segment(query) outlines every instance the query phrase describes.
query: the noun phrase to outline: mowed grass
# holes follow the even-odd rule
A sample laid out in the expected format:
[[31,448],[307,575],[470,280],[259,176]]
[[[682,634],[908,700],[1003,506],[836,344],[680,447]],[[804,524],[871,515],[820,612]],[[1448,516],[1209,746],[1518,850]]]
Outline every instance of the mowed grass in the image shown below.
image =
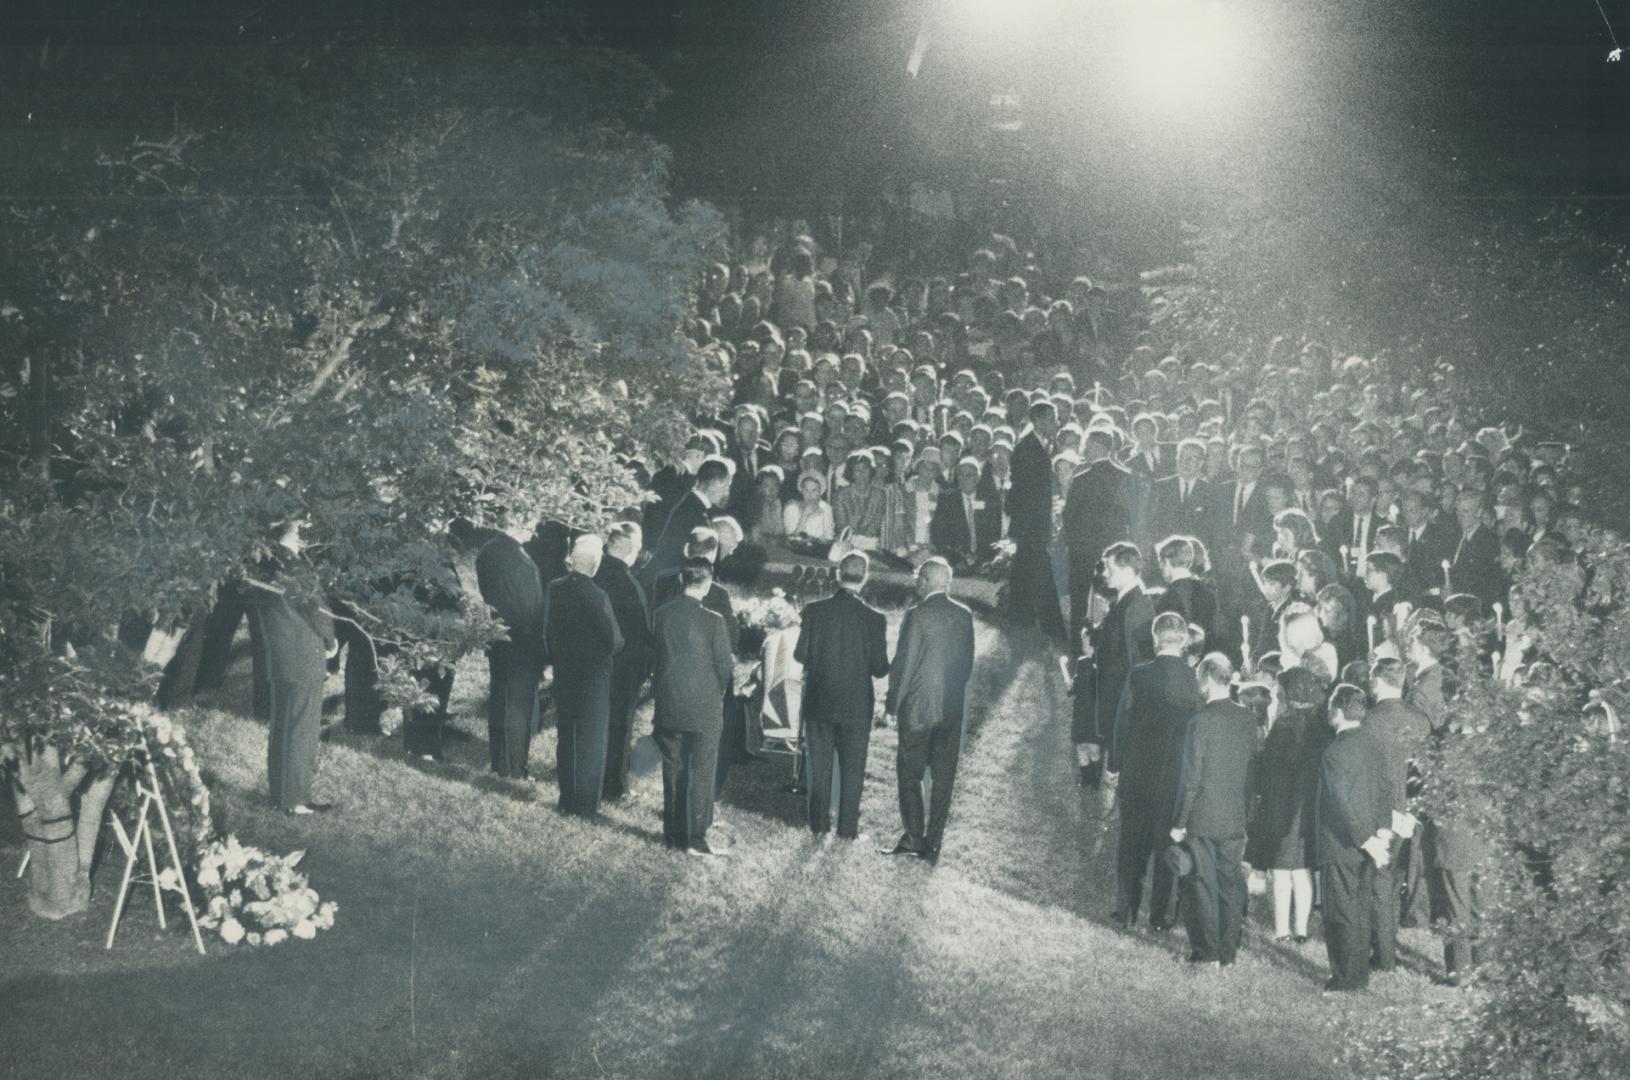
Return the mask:
[[[225,709],[248,704],[241,663],[235,684],[188,718],[226,830],[272,850],[304,849],[312,885],[341,906],[335,930],[263,951],[215,943],[199,958],[175,921],[159,932],[149,895],[134,896],[113,951],[102,950],[119,867],[103,868],[92,913],[52,925],[28,917],[21,884],[6,873],[0,886],[0,1076],[249,1077],[602,1077],[1319,1077],[1344,1075],[1342,1044],[1377,1023],[1386,1003],[1413,1014],[1456,993],[1430,984],[1427,935],[1407,934],[1404,971],[1377,979],[1369,996],[1322,998],[1323,946],[1275,947],[1258,901],[1240,964],[1226,971],[1185,967],[1183,935],[1120,934],[1108,927],[1114,835],[1096,801],[1078,792],[1068,740],[1069,700],[1039,637],[980,625],[971,722],[943,857],[938,867],[878,856],[899,828],[891,730],[874,731],[861,824],[871,839],[857,844],[813,842],[780,762],[736,766],[720,810],[734,853],[715,862],[668,852],[660,844],[660,775],[644,771],[629,802],[608,806],[601,824],[566,818],[554,811],[552,731],[535,742],[532,783],[485,776],[484,666],[476,659],[461,669],[454,699],[460,735],[445,766],[407,761],[397,740],[338,735],[322,749],[318,794],[342,803],[341,813],[294,820],[272,811],[265,796],[265,727]],[[21,839],[7,816],[0,865],[15,866]]]

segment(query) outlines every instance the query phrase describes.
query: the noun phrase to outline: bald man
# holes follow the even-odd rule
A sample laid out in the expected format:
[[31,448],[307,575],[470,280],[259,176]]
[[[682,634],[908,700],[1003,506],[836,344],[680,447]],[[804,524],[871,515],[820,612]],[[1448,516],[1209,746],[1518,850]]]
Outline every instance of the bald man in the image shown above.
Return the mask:
[[610,708],[612,660],[625,644],[609,597],[593,580],[603,558],[603,542],[597,535],[585,534],[573,540],[567,559],[568,573],[549,583],[544,600],[545,645],[554,670],[554,695],[557,711],[557,764],[561,809],[567,813],[590,818],[598,814],[604,777]]

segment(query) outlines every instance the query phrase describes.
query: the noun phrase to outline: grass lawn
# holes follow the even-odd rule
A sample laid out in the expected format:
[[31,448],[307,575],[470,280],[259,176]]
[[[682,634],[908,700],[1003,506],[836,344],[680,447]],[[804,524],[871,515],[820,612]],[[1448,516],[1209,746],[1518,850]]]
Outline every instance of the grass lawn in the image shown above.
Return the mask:
[[341,906],[334,930],[262,951],[218,942],[199,958],[180,927],[160,932],[147,895],[134,896],[113,951],[102,950],[118,867],[101,870],[91,913],[51,925],[28,915],[22,883],[11,877],[22,843],[8,806],[0,842],[0,1077],[706,1077],[763,1076],[1196,1077],[1309,1078],[1345,1075],[1340,1046],[1392,1004],[1411,1017],[1456,993],[1429,981],[1437,949],[1424,931],[1405,932],[1402,971],[1377,978],[1369,995],[1322,998],[1323,945],[1274,946],[1265,903],[1254,902],[1246,950],[1232,970],[1187,970],[1184,935],[1121,934],[1109,927],[1113,840],[1095,803],[1075,787],[1067,696],[1037,637],[980,626],[971,726],[943,857],[937,868],[875,854],[898,835],[892,730],[874,732],[861,823],[871,842],[815,844],[777,764],[736,766],[721,809],[735,854],[718,862],[667,852],[660,844],[660,774],[648,770],[600,825],[563,817],[554,810],[552,731],[535,741],[532,768],[542,783],[501,781],[486,774],[483,662],[467,662],[454,689],[459,738],[443,766],[406,761],[398,740],[338,735],[322,747],[317,796],[341,802],[342,813],[295,819],[273,812],[265,794],[266,729],[232,710],[247,706],[246,672],[189,718],[224,830],[278,852],[304,847],[312,886]]

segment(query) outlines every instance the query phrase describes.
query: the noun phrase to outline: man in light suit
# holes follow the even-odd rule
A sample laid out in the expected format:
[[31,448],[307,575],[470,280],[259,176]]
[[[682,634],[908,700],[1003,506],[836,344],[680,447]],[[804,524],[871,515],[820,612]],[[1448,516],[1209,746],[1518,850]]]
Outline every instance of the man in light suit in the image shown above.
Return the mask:
[[832,596],[805,606],[794,657],[804,668],[802,708],[808,789],[808,819],[812,833],[823,838],[831,828],[831,793],[834,759],[837,765],[840,788],[837,833],[841,839],[859,839],[858,821],[875,700],[872,680],[888,674],[885,616],[859,598],[870,569],[865,553],[855,552],[844,557],[838,567],[839,590]]
[[561,809],[569,814],[591,818],[598,814],[606,761],[606,742],[609,723],[612,661],[625,644],[608,596],[593,580],[603,556],[603,540],[594,534],[583,534],[574,540],[567,560],[569,572],[549,584],[544,597],[544,624],[546,649],[555,672],[554,693],[557,711],[557,763]]
[[1190,962],[1228,966],[1234,962],[1241,936],[1245,901],[1245,882],[1240,870],[1245,852],[1248,803],[1257,733],[1255,717],[1247,708],[1230,700],[1231,661],[1221,653],[1210,653],[1198,667],[1198,682],[1206,704],[1189,720],[1180,766],[1171,839],[1187,845],[1194,865],[1184,881],[1183,909],[1191,946]]
[[[948,597],[953,571],[942,558],[927,560],[917,572],[917,590],[921,599],[903,618],[884,708],[898,723],[897,775],[904,834],[889,854],[916,856],[936,861],[943,839],[965,727],[965,695],[974,660],[974,630],[970,610]],[[932,775],[932,795],[925,824],[922,785],[925,772]]]
[[706,559],[692,559],[681,570],[681,595],[656,611],[653,736],[663,756],[664,840],[667,846],[706,856],[716,855],[705,837],[712,818],[715,768],[723,719],[719,704],[732,683],[733,659],[723,618],[702,604],[712,581],[712,565]]

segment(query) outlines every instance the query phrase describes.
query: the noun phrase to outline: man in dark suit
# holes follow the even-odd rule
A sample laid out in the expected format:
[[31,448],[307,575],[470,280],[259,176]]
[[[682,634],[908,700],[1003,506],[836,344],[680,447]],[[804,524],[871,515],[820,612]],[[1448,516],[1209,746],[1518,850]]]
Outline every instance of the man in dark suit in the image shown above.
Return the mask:
[[1155,482],[1171,472],[1163,446],[1158,441],[1158,423],[1152,415],[1142,414],[1134,419],[1131,426],[1133,444],[1124,452],[1124,461],[1129,473],[1128,498],[1129,532],[1125,538],[1137,544],[1142,551],[1150,552],[1156,539]]
[[1233,665],[1224,654],[1212,652],[1198,665],[1198,683],[1205,702],[1188,723],[1181,759],[1171,840],[1186,844],[1193,864],[1184,881],[1184,915],[1190,941],[1190,962],[1232,965],[1241,939],[1246,887],[1241,871],[1246,841],[1247,814],[1257,733],[1254,713],[1229,699]]
[[502,777],[526,777],[530,740],[539,727],[538,686],[545,663],[543,647],[543,586],[537,567],[518,540],[501,532],[481,547],[475,563],[480,594],[507,628],[507,637],[489,643],[487,650],[489,669],[488,729],[491,769]]
[[1113,759],[1116,755],[1113,746],[1116,718],[1130,669],[1154,657],[1152,630],[1154,615],[1151,599],[1143,592],[1141,577],[1143,558],[1135,544],[1122,542],[1111,545],[1104,553],[1104,572],[1107,586],[1116,596],[1102,622],[1094,630],[1086,643],[1084,657],[1093,663],[1091,682],[1093,697],[1086,723],[1078,734],[1085,735],[1085,752],[1078,745],[1078,759],[1085,757],[1082,780],[1085,786],[1098,786],[1104,772],[1106,752]]
[[863,552],[845,555],[838,567],[839,590],[831,597],[805,606],[794,656],[805,669],[801,713],[805,743],[809,825],[814,835],[823,836],[831,829],[831,793],[835,756],[840,790],[837,835],[844,839],[857,839],[859,811],[875,700],[872,680],[888,674],[884,615],[866,603],[858,596],[868,577],[869,563]]
[[545,644],[554,672],[554,696],[557,713],[557,767],[562,811],[589,818],[598,814],[606,762],[606,744],[609,721],[612,661],[625,645],[609,597],[593,580],[603,556],[603,540],[594,534],[583,534],[574,540],[567,560],[568,574],[548,584],[544,600]]
[[1066,633],[1053,576],[1049,550],[1053,537],[1053,473],[1051,445],[1059,427],[1056,408],[1049,399],[1032,404],[1029,411],[1030,428],[1014,447],[1011,466],[1012,484],[1005,503],[1009,519],[1009,536],[1015,544],[1009,582],[1009,600],[1014,618],[1022,625],[1038,620],[1044,633],[1063,643]]
[[748,531],[757,524],[760,512],[757,479],[759,469],[770,463],[771,447],[762,437],[764,422],[762,410],[756,405],[741,405],[736,408],[729,458],[734,466],[728,498],[729,511]]
[[[1425,716],[1403,702],[1406,669],[1402,660],[1385,656],[1374,663],[1370,675],[1370,692],[1373,700],[1362,725],[1368,734],[1379,742],[1385,753],[1392,812],[1401,813],[1407,809],[1409,777],[1412,766],[1424,759],[1430,728]],[[1400,913],[1400,883],[1395,875],[1402,870],[1407,877],[1411,863],[1419,863],[1420,845],[1415,837],[1399,838],[1387,865],[1375,868],[1371,923],[1371,963],[1377,970],[1390,971],[1396,967],[1396,942]]]
[[941,492],[930,522],[930,542],[935,552],[954,566],[966,566],[982,560],[1001,536],[1001,508],[999,502],[980,495],[981,466],[976,458],[964,457],[956,464],[955,485]]
[[657,541],[669,516],[685,494],[695,486],[697,472],[703,460],[711,450],[711,443],[698,433],[690,438],[678,462],[659,469],[651,478],[647,486],[656,498],[644,504],[641,520],[643,537],[653,544]]
[[[1188,640],[1187,621],[1171,612],[1157,616],[1151,624],[1156,657],[1131,669],[1119,706],[1109,768],[1119,774],[1120,828],[1116,867],[1117,900],[1112,919],[1123,928],[1135,925],[1141,900],[1145,868],[1170,829],[1178,766],[1189,720],[1203,704],[1195,675],[1184,657]],[[1148,919],[1153,929],[1169,928],[1173,881],[1165,860],[1157,857],[1154,864]]]
[[681,571],[681,594],[656,612],[654,635],[654,738],[663,756],[664,840],[669,847],[704,855],[716,854],[707,841],[715,787],[713,779],[722,717],[718,704],[731,687],[733,659],[723,618],[702,605],[712,578],[712,566],[704,559],[689,560]]
[[[1235,465],[1235,479],[1220,492],[1222,529],[1219,533],[1216,555],[1220,560],[1226,551],[1229,560],[1241,552],[1248,542],[1258,557],[1266,556],[1273,538],[1272,515],[1261,480],[1265,462],[1264,454],[1260,446],[1246,446],[1238,452]],[[1243,569],[1243,559],[1238,563]]]
[[1070,619],[1071,643],[1077,642],[1087,622],[1090,597],[1096,577],[1099,560],[1110,545],[1131,536],[1128,504],[1130,479],[1128,471],[1112,459],[1115,436],[1110,430],[1100,428],[1087,431],[1081,445],[1085,466],[1077,471],[1066,494],[1061,531],[1069,557]]
[[684,559],[684,547],[694,529],[709,526],[711,516],[722,509],[729,496],[732,467],[727,458],[710,456],[703,460],[697,471],[695,487],[682,495],[669,515],[654,545],[651,557],[641,573],[641,582],[650,592],[656,580],[663,572],[676,569]]
[[[899,736],[896,765],[904,835],[889,853],[937,860],[944,834],[965,727],[965,695],[974,660],[974,628],[970,610],[948,597],[953,569],[938,557],[927,560],[917,571],[918,603],[908,610],[902,622],[885,703],[886,712],[897,720]],[[932,775],[932,791],[926,821],[922,786],[925,773]]]
[[1464,490],[1457,496],[1456,510],[1460,531],[1451,555],[1450,581],[1454,592],[1466,593],[1477,597],[1486,609],[1496,602],[1504,602],[1506,590],[1503,573],[1499,564],[1500,544],[1495,529],[1486,521],[1484,496],[1474,490]]
[[1158,536],[1185,535],[1197,537],[1209,546],[1214,543],[1215,527],[1215,505],[1212,485],[1203,476],[1206,451],[1204,443],[1198,439],[1185,439],[1178,447],[1176,474],[1156,480],[1154,486],[1155,516],[1155,531]]
[[1315,864],[1320,869],[1326,943],[1332,975],[1325,985],[1327,991],[1365,990],[1369,982],[1371,941],[1370,913],[1373,905],[1375,868],[1388,860],[1387,849],[1392,840],[1390,794],[1386,755],[1380,742],[1361,731],[1367,708],[1363,689],[1342,683],[1331,694],[1328,719],[1335,735],[1322,754],[1316,801]]
[[1441,606],[1443,583],[1442,561],[1453,557],[1458,535],[1452,522],[1439,514],[1429,498],[1418,491],[1412,489],[1402,494],[1401,505],[1406,537],[1404,594],[1417,597],[1424,605]]
[[[1387,523],[1375,509],[1377,491],[1375,482],[1367,476],[1358,476],[1353,481],[1347,497],[1348,506],[1321,528],[1320,543],[1322,548],[1337,564],[1342,576],[1354,574],[1364,564],[1364,560],[1375,548],[1376,533],[1381,526]],[[1347,550],[1346,562],[1342,561],[1341,550],[1344,546]]]
[[631,568],[641,549],[641,529],[635,522],[620,522],[610,529],[605,554],[593,580],[608,596],[625,646],[612,660],[606,764],[602,793],[606,800],[616,801],[627,792],[633,715],[641,687],[650,669],[652,645],[651,612],[644,589],[634,578]]

